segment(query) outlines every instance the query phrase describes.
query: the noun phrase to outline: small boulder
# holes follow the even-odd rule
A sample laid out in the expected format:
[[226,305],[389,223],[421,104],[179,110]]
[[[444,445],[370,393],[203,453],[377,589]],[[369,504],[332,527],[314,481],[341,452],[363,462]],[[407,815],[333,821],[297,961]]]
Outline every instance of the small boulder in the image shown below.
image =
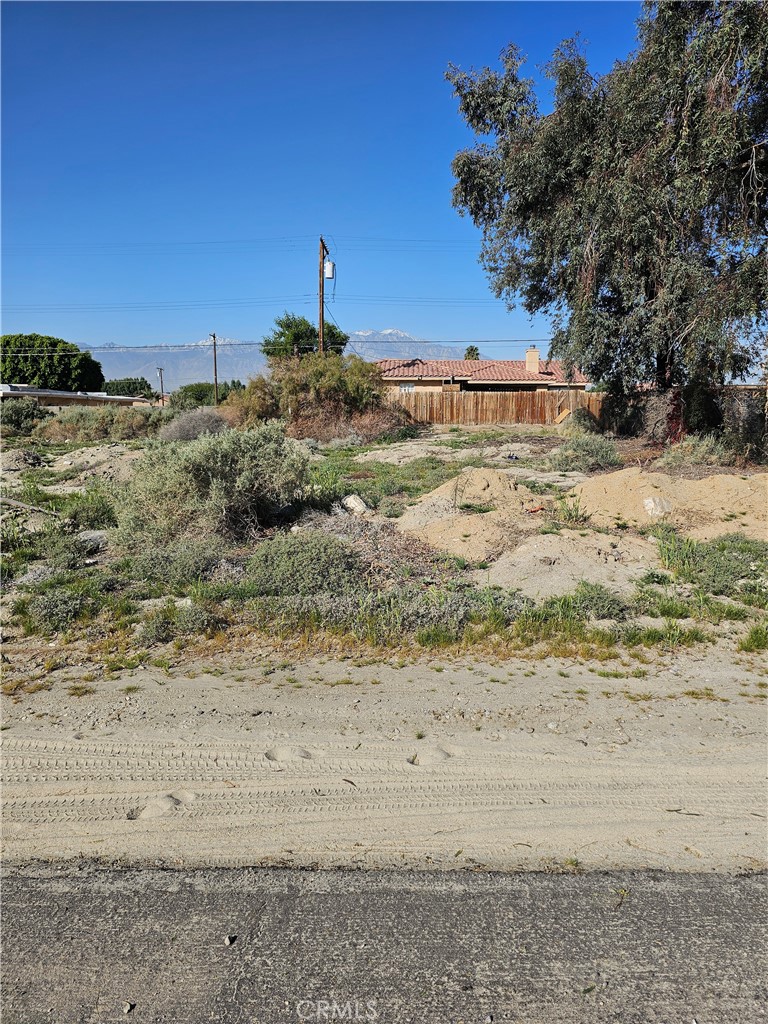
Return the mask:
[[672,512],[673,508],[671,502],[666,498],[659,496],[653,496],[643,500],[643,505],[648,515],[652,517],[659,518]]
[[341,500],[342,507],[347,511],[355,515],[362,515],[368,512],[368,507],[359,495],[347,495]]
[[102,530],[88,530],[77,533],[77,539],[82,549],[84,554],[89,555],[95,554],[103,550],[107,547],[108,543],[107,533]]

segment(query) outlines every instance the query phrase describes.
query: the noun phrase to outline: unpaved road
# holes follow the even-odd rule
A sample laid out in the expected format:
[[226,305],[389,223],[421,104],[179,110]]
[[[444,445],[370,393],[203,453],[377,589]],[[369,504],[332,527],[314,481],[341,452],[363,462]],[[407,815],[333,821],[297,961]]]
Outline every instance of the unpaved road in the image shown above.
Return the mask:
[[72,698],[61,685],[5,704],[3,741],[3,814],[6,863],[85,858],[176,867],[303,866],[543,868],[577,865],[592,869],[659,868],[697,872],[755,870],[765,866],[766,840],[764,679],[759,662],[718,660],[711,648],[650,666],[644,678],[605,679],[585,665],[561,662],[490,665],[463,660],[395,665],[317,660],[264,669],[258,664],[222,670],[210,663],[194,678],[146,670],[98,683],[95,694]]
[[766,1020],[765,960],[767,907],[765,877],[647,873],[593,873],[580,876],[455,874],[395,872],[201,871],[102,871],[71,867],[28,867],[4,878],[4,1024],[108,1024],[125,1020],[156,1024],[272,1024],[304,1021],[375,1020],[385,1024],[499,1024],[587,1024],[757,1024]]

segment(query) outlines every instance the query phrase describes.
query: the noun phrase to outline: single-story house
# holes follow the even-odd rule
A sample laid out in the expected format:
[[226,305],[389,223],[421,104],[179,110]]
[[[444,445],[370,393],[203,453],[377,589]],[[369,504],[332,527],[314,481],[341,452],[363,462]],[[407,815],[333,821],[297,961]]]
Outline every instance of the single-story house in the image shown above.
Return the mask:
[[59,409],[71,406],[89,406],[110,405],[149,407],[153,404],[149,399],[130,396],[115,396],[100,392],[74,392],[62,390],[46,389],[23,384],[0,384],[0,400],[28,397],[36,401],[38,405],[53,409]]
[[575,390],[583,391],[590,382],[581,372],[575,370],[569,379],[561,360],[543,360],[534,345],[527,349],[525,360],[456,360],[388,359],[378,360],[376,365],[381,369],[386,385],[403,393],[421,391],[437,392],[444,391],[525,392]]

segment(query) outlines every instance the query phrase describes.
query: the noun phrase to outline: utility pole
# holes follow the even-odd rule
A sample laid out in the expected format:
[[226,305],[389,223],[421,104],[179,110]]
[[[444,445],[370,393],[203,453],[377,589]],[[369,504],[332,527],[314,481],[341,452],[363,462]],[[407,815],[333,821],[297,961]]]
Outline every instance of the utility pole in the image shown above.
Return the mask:
[[319,247],[319,346],[318,350],[321,356],[324,354],[324,257],[330,253],[321,235]]
[[219,401],[217,365],[217,340],[215,332],[214,332],[209,335],[212,339],[213,343],[213,356],[214,378],[214,405],[218,407]]
[[164,407],[164,391],[163,378],[164,368],[160,367],[156,367],[159,378],[160,384],[160,401],[161,407]]

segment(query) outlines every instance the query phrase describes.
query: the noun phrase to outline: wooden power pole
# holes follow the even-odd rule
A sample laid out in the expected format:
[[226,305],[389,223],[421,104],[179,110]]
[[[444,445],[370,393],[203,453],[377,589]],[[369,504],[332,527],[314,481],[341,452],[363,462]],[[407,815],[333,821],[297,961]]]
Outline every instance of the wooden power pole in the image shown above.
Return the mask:
[[319,344],[318,351],[322,356],[324,353],[324,257],[330,253],[321,235],[319,247],[319,324],[318,328],[319,332]]
[[160,385],[160,404],[163,408],[165,404],[164,397],[164,388],[163,379],[164,367],[157,367]]
[[210,336],[213,342],[213,358],[214,380],[214,402],[215,406],[218,406],[219,400],[217,366],[217,339],[214,331]]

